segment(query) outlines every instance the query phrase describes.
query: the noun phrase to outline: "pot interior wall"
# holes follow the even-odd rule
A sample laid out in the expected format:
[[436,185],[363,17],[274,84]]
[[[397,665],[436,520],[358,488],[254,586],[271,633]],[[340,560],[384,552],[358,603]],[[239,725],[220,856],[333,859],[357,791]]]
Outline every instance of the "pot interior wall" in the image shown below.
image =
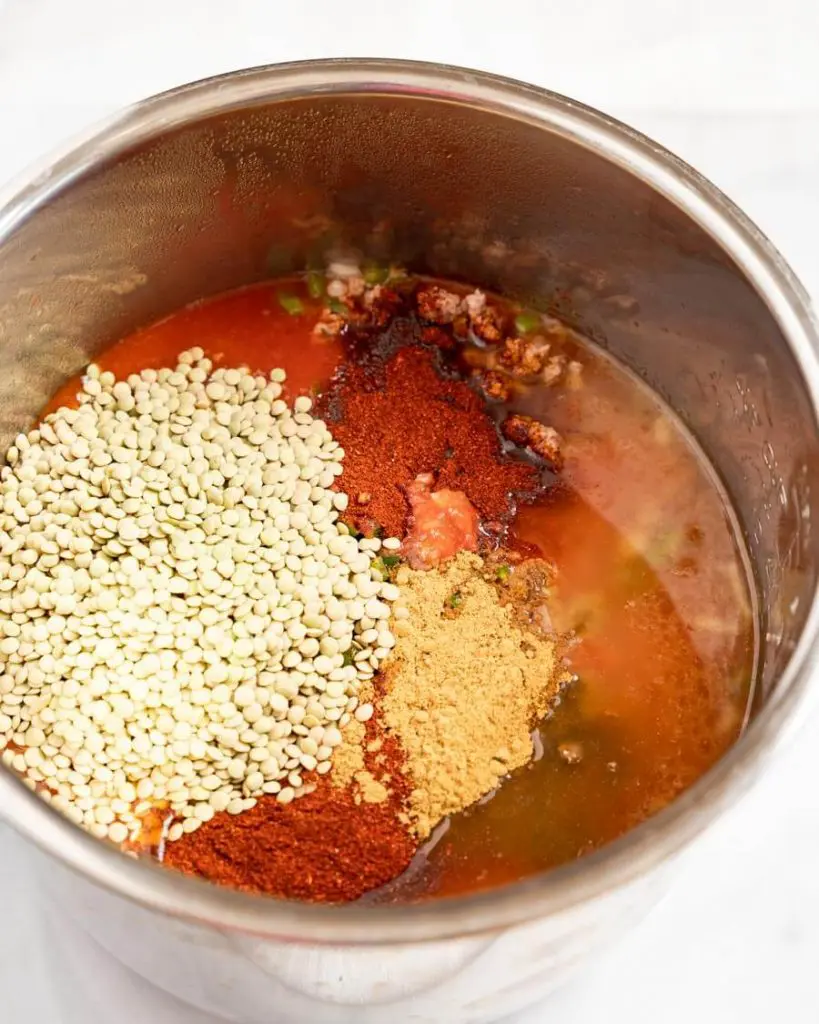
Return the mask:
[[714,241],[673,204],[623,170],[554,132],[492,111],[425,95],[360,93],[278,101],[231,109],[164,132],[96,166],[56,172],[24,217],[9,217],[0,241],[0,444],[31,422],[51,391],[106,343],[195,299],[307,265],[322,265],[330,254],[352,248],[368,257],[404,263],[412,269],[459,278],[560,311],[641,375],[681,416],[700,442],[730,491],[747,540],[761,595],[763,645],[759,693],[766,699],[799,635],[817,580],[817,542],[811,527],[816,512],[817,434],[813,412],[795,360],[765,304]]

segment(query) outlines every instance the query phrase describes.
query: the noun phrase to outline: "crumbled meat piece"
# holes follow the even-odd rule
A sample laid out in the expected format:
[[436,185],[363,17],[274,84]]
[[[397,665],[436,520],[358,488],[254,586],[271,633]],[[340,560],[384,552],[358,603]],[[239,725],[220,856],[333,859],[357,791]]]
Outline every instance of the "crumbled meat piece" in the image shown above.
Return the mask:
[[431,569],[460,551],[476,551],[478,544],[478,513],[463,492],[445,489],[432,492],[433,477],[431,473],[420,474],[406,489],[411,507],[410,530],[403,544],[403,552],[409,565],[414,569]]
[[333,312],[328,309],[323,309],[313,329],[313,334],[323,337],[334,337],[340,334],[347,322],[346,318],[340,314]]
[[507,401],[511,393],[511,387],[508,379],[496,371],[490,370],[475,370],[473,375],[481,389],[487,398],[496,401]]
[[486,308],[476,316],[471,318],[471,327],[474,334],[483,341],[492,344],[498,344],[503,338],[503,322],[501,314],[491,306]]
[[337,285],[335,292],[343,291],[341,295],[331,293],[331,298],[344,307],[344,312],[335,312],[327,308],[322,311],[315,330],[323,335],[337,335],[344,326],[349,325],[354,328],[375,329],[385,326],[400,308],[401,298],[395,291],[379,285],[365,289],[359,294],[354,294],[348,290],[353,277],[344,280],[334,279],[328,286],[328,294],[333,285]]
[[548,387],[554,384],[562,377],[566,363],[565,357],[560,355],[556,355],[547,360],[541,375],[542,380]]
[[519,414],[512,414],[505,419],[501,429],[504,436],[515,444],[529,449],[555,470],[561,469],[563,462],[560,437],[554,429],[541,423],[530,416]]
[[499,361],[507,371],[515,376],[524,377],[534,376],[541,373],[546,363],[550,346],[540,335],[529,339],[511,337],[506,339],[499,357]]
[[437,285],[431,285],[420,288],[416,297],[418,312],[422,319],[438,324],[450,324],[463,311],[463,301],[460,296]]
[[368,286],[359,268],[355,264],[336,261],[328,268],[327,294],[336,310],[327,308],[323,310],[315,329],[316,334],[335,336],[346,325],[363,329],[383,327],[399,309],[401,300],[396,292],[379,284]]
[[473,320],[481,315],[484,311],[486,307],[486,297],[484,293],[479,290],[477,290],[465,296],[464,301],[468,317]]
[[399,310],[402,302],[401,296],[394,290],[385,286],[377,285],[366,290],[360,299],[354,299],[354,323],[358,326],[370,328],[380,328],[386,325]]

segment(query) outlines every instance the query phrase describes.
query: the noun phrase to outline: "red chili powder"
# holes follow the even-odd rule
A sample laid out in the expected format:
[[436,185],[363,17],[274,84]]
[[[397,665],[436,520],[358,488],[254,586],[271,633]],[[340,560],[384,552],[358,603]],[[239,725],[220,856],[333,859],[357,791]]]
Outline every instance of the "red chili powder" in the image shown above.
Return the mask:
[[462,381],[442,378],[435,369],[433,352],[417,346],[403,348],[385,365],[383,384],[376,389],[363,367],[352,367],[340,378],[329,400],[340,409],[340,422],[331,422],[331,430],[345,451],[340,487],[350,496],[347,520],[365,533],[377,522],[387,535],[405,536],[409,507],[405,489],[420,473],[435,473],[435,490],[447,488],[465,493],[484,521],[504,521],[510,512],[510,495],[534,493],[540,484],[535,467],[503,456],[499,437],[482,398]]
[[[360,802],[356,787],[336,788],[329,776],[321,777],[316,790],[288,805],[279,804],[273,796],[260,798],[254,808],[235,816],[222,811],[194,832],[166,845],[164,865],[221,885],[280,898],[314,902],[339,903],[352,901],[396,878],[409,866],[417,846],[399,817],[409,786],[401,771],[403,756],[394,739],[384,736],[376,751],[368,750],[364,757],[367,768],[387,785],[390,797],[382,803]],[[379,736],[372,721],[367,730],[368,742]]]
[[329,781],[324,779],[316,790],[284,807],[273,797],[262,797],[255,807],[238,815],[219,814],[195,831],[166,846],[164,864],[222,885],[286,899],[338,903],[354,900],[396,877],[408,866],[416,846],[397,818],[395,808],[387,802],[380,804],[356,803],[352,789],[335,789]]

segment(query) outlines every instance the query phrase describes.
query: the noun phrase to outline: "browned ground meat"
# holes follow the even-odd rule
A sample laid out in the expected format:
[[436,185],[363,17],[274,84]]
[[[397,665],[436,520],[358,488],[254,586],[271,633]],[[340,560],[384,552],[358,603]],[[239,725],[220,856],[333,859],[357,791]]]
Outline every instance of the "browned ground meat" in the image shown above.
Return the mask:
[[529,377],[540,374],[547,362],[549,350],[549,344],[542,338],[538,337],[527,339],[516,337],[510,337],[505,340],[498,360],[505,370],[514,376]]
[[463,299],[455,293],[436,285],[429,285],[419,289],[416,299],[419,314],[422,319],[437,324],[450,324],[462,313],[464,306]]
[[515,444],[529,449],[555,470],[559,470],[563,463],[560,437],[554,429],[541,423],[530,416],[514,414],[507,417],[502,425],[502,432],[506,438]]
[[563,375],[566,365],[566,358],[559,354],[548,359],[541,374],[541,380],[548,386],[555,384]]
[[502,318],[498,311],[492,307],[487,307],[476,316],[470,318],[470,325],[475,335],[485,342],[495,344],[501,341],[503,334],[503,323]]
[[329,337],[335,337],[340,333],[346,324],[346,318],[340,314],[332,312],[325,308],[321,312],[313,330],[314,335]]
[[492,370],[476,370],[473,375],[477,383],[487,398],[496,401],[507,401],[512,393],[509,381],[502,374]]

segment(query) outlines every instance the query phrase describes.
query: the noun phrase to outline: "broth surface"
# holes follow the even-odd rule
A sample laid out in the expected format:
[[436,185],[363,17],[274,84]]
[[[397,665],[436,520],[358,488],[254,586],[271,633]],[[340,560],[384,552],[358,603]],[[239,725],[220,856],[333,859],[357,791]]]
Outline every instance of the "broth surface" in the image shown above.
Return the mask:
[[[594,347],[574,338],[565,354],[583,364],[581,386],[531,389],[502,410],[530,414],[553,426],[564,438],[565,465],[558,482],[539,503],[519,507],[512,525],[512,540],[551,561],[558,571],[548,608],[556,631],[576,636],[566,656],[577,679],[567,688],[559,708],[538,729],[538,757],[475,807],[441,824],[403,876],[365,900],[421,899],[492,887],[569,861],[610,841],[663,807],[707,770],[739,736],[746,720],[755,655],[754,612],[748,571],[730,509],[711,469],[671,415],[641,383]],[[198,344],[217,366],[247,365],[253,371],[286,370],[288,396],[320,393],[345,356],[339,339],[317,337],[312,331],[320,307],[298,279],[260,285],[194,305],[113,345],[96,362],[120,376],[172,363],[180,351]],[[69,382],[46,409],[75,404],[76,382]],[[303,311],[293,316],[281,305],[280,295],[298,295]]]

